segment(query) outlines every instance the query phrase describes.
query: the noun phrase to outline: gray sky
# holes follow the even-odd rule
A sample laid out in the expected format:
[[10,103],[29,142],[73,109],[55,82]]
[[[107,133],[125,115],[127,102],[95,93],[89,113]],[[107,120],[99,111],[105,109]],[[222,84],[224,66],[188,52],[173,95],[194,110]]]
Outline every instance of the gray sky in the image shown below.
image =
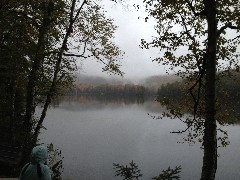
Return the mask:
[[[104,3],[108,16],[114,19],[115,23],[118,27],[117,31],[115,35],[115,43],[126,53],[121,61],[122,66],[121,70],[125,73],[124,78],[135,79],[154,75],[165,74],[164,67],[155,62],[151,61],[150,57],[156,57],[159,53],[157,49],[153,50],[144,50],[139,47],[141,39],[150,39],[155,33],[153,28],[154,22],[145,22],[144,19],[145,15],[144,9],[138,12],[131,6],[138,0],[132,0],[129,3],[129,9],[124,8],[121,4],[114,5],[111,1],[110,4],[108,0]],[[93,61],[87,62],[85,61],[83,64],[83,68],[82,70],[85,75],[99,75],[104,77],[109,76],[107,73],[101,71],[101,64]],[[137,18],[140,16],[140,19]]]
[[[118,27],[115,36],[115,43],[119,46],[121,50],[125,52],[125,55],[121,61],[122,66],[121,69],[125,74],[123,78],[132,79],[130,80],[137,79],[155,75],[162,75],[166,73],[167,66],[160,65],[156,62],[152,62],[150,57],[160,57],[160,51],[156,49],[152,49],[146,50],[139,47],[141,39],[151,40],[156,33],[154,30],[154,19],[150,20],[146,23],[144,19],[147,15],[142,7],[138,12],[133,6],[134,3],[140,3],[143,1],[135,0],[125,0],[129,7],[128,9],[119,3],[114,3],[109,0],[102,0],[102,2],[105,7],[106,13],[109,17],[114,19],[115,23]],[[102,72],[102,68],[103,66],[95,61],[84,61],[80,72],[86,75],[94,75],[106,77],[110,76],[106,72]],[[187,49],[179,49],[177,53],[184,54]],[[231,31],[227,33],[231,36],[236,37],[236,32],[231,32]],[[240,45],[238,49],[240,50]]]

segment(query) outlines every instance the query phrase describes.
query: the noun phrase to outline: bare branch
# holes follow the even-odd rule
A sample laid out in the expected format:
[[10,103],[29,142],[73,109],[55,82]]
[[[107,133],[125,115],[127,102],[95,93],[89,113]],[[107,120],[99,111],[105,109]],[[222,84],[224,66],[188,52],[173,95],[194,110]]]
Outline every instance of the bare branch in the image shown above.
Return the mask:
[[192,2],[188,1],[190,0],[185,0],[186,4],[187,3],[194,15],[195,16],[205,15],[205,13],[206,15],[205,10],[203,10],[200,12],[196,12],[194,7],[193,6]]
[[[197,109],[199,105],[200,98],[200,94],[202,83],[202,79],[204,75],[205,71],[206,58],[207,54],[205,54],[203,58],[202,67],[201,69],[199,66],[199,74],[196,81],[189,89],[190,94],[192,97],[194,101],[194,116],[193,120],[197,119],[196,118]],[[197,97],[193,94],[193,90],[198,84]]]
[[192,125],[188,125],[188,126],[185,130],[179,131],[181,130],[177,131],[173,131],[169,133],[176,133],[180,134],[186,132],[191,126]]
[[187,122],[181,119],[183,118],[179,117],[176,113],[174,117],[175,119],[176,117],[181,121],[184,123],[185,123]]
[[73,0],[72,3],[70,14],[70,19],[69,17],[70,24],[71,24],[75,23],[73,21],[73,15],[75,7],[76,0]]
[[180,14],[182,21],[183,25],[185,29],[185,32],[189,38],[193,41],[195,41],[195,38],[188,32],[191,30],[188,30],[187,25],[185,21],[185,18],[181,15]]
[[[82,3],[75,16],[74,19],[72,19],[72,23],[74,23],[79,15],[81,10],[81,11],[84,5],[84,4],[87,4],[87,1],[85,0],[83,1],[83,3]],[[72,18],[73,18],[73,17]]]
[[87,43],[87,42],[89,38],[85,41],[84,42],[84,47],[82,55],[84,55],[86,51]]
[[85,56],[81,54],[67,53],[63,53],[64,56],[68,56],[77,57],[81,57],[86,59],[87,58],[91,57],[93,55]]
[[240,38],[240,35],[239,35],[234,38],[230,40],[233,41],[239,38]]
[[87,41],[84,41],[84,46],[82,54],[67,53],[63,53],[64,56],[68,56],[81,57],[85,58],[85,59],[94,56],[92,55],[84,56],[85,52],[86,52],[87,42],[89,40],[85,40]]
[[222,33],[228,28],[232,29],[236,29],[240,30],[240,27],[236,26],[233,26],[231,22],[228,23],[220,28],[217,32],[217,36],[218,38],[221,34]]

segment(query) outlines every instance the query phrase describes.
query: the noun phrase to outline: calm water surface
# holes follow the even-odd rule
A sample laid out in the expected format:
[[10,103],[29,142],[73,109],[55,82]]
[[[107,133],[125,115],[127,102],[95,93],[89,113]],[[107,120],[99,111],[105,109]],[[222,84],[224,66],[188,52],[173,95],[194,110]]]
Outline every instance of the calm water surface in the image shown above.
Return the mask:
[[[94,101],[87,101],[76,99],[74,100],[65,100],[55,107],[50,108],[44,124],[47,130],[43,130],[40,136],[41,142],[48,143],[52,143],[62,151],[64,170],[63,176],[65,179],[80,180],[120,180],[114,176],[113,163],[127,164],[133,160],[137,163],[143,175],[143,180],[149,180],[153,177],[158,175],[161,171],[169,166],[174,167],[180,165],[182,166],[181,179],[186,180],[196,180],[200,178],[203,152],[200,148],[200,144],[189,145],[188,143],[177,143],[182,140],[183,135],[171,134],[171,131],[184,129],[184,125],[180,121],[167,119],[157,120],[153,119],[147,114],[158,115],[164,110],[159,104],[152,101],[141,104],[134,103],[114,102],[109,103]],[[224,127],[228,130],[230,145],[225,148],[219,148],[218,168],[216,178],[218,180],[236,180],[240,179],[240,126],[235,125]]]

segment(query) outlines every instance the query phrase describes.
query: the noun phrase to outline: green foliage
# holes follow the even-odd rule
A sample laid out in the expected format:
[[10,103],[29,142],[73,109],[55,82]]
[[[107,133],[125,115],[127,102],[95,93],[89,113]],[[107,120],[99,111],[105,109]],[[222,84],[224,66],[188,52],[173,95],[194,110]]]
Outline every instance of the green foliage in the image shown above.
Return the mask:
[[63,163],[62,165],[63,157],[61,152],[62,151],[54,147],[54,146],[52,143],[48,145],[48,160],[49,166],[53,173],[52,175],[52,179],[55,180],[62,180],[62,177],[61,177],[63,170]]
[[[120,69],[121,65],[119,60],[123,54],[117,45],[113,41],[114,34],[117,28],[114,24],[113,19],[108,18],[104,13],[105,10],[99,5],[95,1],[89,0],[87,4],[80,13],[79,18],[77,18],[74,27],[72,35],[69,39],[68,47],[69,49],[69,54],[73,54],[73,50],[78,52],[74,54],[79,56],[83,58],[91,58],[91,57],[95,58],[98,62],[104,64],[102,70],[107,72],[113,74],[123,75],[123,73]],[[76,57],[75,55],[71,57]]]
[[161,174],[159,174],[159,176],[151,178],[154,180],[179,180],[180,178],[179,172],[180,173],[182,168],[180,167],[182,166],[176,166],[175,169],[171,169],[169,166],[168,169],[164,170],[163,170]]
[[[155,29],[158,35],[159,36],[154,37],[152,41],[148,42],[142,38],[142,48],[158,48],[161,53],[161,56],[153,60],[164,65],[171,65],[169,70],[173,70],[180,75],[185,77],[190,75],[197,75],[203,66],[203,58],[206,49],[207,35],[207,22],[204,15],[204,6],[202,1],[192,0],[194,1],[188,1],[179,0],[175,1],[155,0],[144,0],[146,10],[149,14],[148,18],[153,17],[156,21]],[[217,9],[218,29],[217,52],[217,66],[218,71],[221,71],[238,66],[239,51],[237,50],[239,45],[239,31],[240,27],[238,1],[217,1],[216,7]],[[231,28],[233,36],[227,36],[226,33]]]
[[[230,68],[239,71],[239,52],[240,36],[239,5],[238,1],[199,1],[195,0],[191,1],[187,0],[168,1],[162,0],[144,0],[146,12],[148,12],[148,16],[146,20],[151,17],[156,20],[155,29],[158,35],[148,42],[142,38],[142,48],[148,49],[151,48],[158,48],[160,52],[160,56],[152,60],[164,65],[169,65],[168,72],[173,71],[187,80],[184,89],[188,96],[180,102],[176,102],[176,99],[163,97],[159,99],[168,106],[166,111],[160,117],[178,118],[186,124],[186,129],[177,131],[174,133],[188,133],[184,140],[194,143],[194,139],[198,139],[198,141],[203,142],[202,138],[204,134],[204,129],[210,127],[205,124],[215,121],[215,105],[224,107],[228,106],[227,101],[222,101],[218,99],[216,103],[210,103],[215,101],[215,94],[210,92],[215,92],[215,68],[217,72],[229,72]],[[215,14],[210,12],[207,6],[212,3],[216,9],[216,19]],[[223,133],[224,138],[219,138],[223,145],[226,145],[226,133]],[[173,93],[182,89],[175,86],[172,89]],[[217,120],[222,124],[223,116],[217,116]],[[212,116],[212,120],[204,119],[211,116],[203,117],[207,114]],[[214,30],[216,27],[217,31],[210,35],[210,31]],[[229,94],[224,89],[223,93]],[[165,96],[160,91],[160,96]],[[167,89],[167,87],[163,87],[163,91]],[[208,142],[209,137],[204,139]],[[226,115],[231,113],[225,111]],[[210,47],[210,42],[211,40],[212,46]],[[190,113],[184,115],[184,112]],[[207,62],[215,62],[212,64]],[[205,78],[207,74],[209,78]],[[164,93],[170,94],[168,91]],[[216,24],[214,25],[217,18]]]
[[[55,68],[58,62],[60,49],[61,46],[69,24],[69,16],[73,1],[68,1],[62,0],[58,1],[54,1],[54,6],[51,18],[47,17],[51,25],[46,30],[45,38],[41,38],[41,33],[43,25],[46,20],[46,14],[44,10],[50,1],[29,1],[21,0],[19,1],[2,1],[0,5],[0,78],[1,82],[0,87],[0,99],[1,119],[22,120],[21,116],[25,111],[27,85],[31,78],[30,74],[36,61],[36,57],[40,58],[39,65],[34,72],[36,74],[36,78],[32,80],[34,84],[34,106],[33,111],[37,105],[41,104],[45,101],[45,97],[49,92],[55,72],[57,71],[56,87],[53,93],[53,98],[63,94],[71,87],[74,80],[73,74],[78,68],[75,61],[83,60],[87,58],[93,58],[104,64],[104,71],[122,75],[120,69],[119,58],[123,54],[113,41],[113,36],[117,28],[114,24],[112,19],[106,17],[104,9],[94,1],[87,1],[77,16],[82,1],[76,1],[73,11],[76,20],[71,30],[70,36],[66,45],[59,69]],[[40,52],[39,46],[43,47]]]
[[[158,93],[158,101],[167,108],[167,111],[163,113],[161,117],[177,118],[181,119],[188,118],[184,121],[187,125],[187,127],[192,126],[188,129],[188,133],[184,138],[185,141],[192,143],[196,141],[203,142],[202,138],[203,136],[203,120],[199,117],[201,117],[201,112],[197,110],[196,118],[198,118],[198,121],[191,121],[191,118],[193,118],[193,114],[192,100],[188,95],[183,92],[187,91],[186,87],[188,87],[186,79],[181,82],[168,84],[159,88]],[[218,141],[223,148],[229,144],[228,138],[228,134],[225,130],[221,129],[221,125],[232,124],[239,124],[239,117],[240,113],[239,109],[240,105],[239,89],[240,87],[238,82],[240,77],[240,74],[235,71],[237,70],[231,70],[229,75],[229,71],[225,72],[222,72],[218,74],[217,88],[216,92],[217,96],[216,110],[216,118],[218,123],[220,127],[217,129],[219,134],[218,137]],[[200,101],[201,108],[204,109],[204,102]],[[185,114],[190,113],[189,117]],[[178,132],[183,132],[181,131],[175,131]]]
[[232,72],[227,72],[228,75],[225,73],[219,75],[219,79],[217,83],[217,104],[216,102],[217,108],[217,118],[219,123],[221,124],[225,124],[240,123],[239,118],[240,113],[239,109],[240,105],[240,100],[239,102],[240,97],[239,90],[240,86],[238,82],[239,82],[240,78],[240,74],[234,71],[230,71]]
[[158,101],[167,103],[167,100],[168,102],[170,97],[172,102],[173,101],[179,102],[180,99],[185,98],[185,92],[182,86],[183,86],[183,83],[179,82],[174,82],[176,83],[169,83],[165,85],[163,85],[159,88],[157,93],[158,97],[157,99]]
[[132,180],[136,179],[137,180],[141,177],[142,177],[142,173],[141,175],[140,170],[136,164],[132,160],[129,164],[129,167],[127,164],[126,166],[113,163],[114,168],[116,171],[115,177],[116,176],[124,177],[123,178],[123,180]]
[[[240,74],[232,70],[231,72],[231,76],[228,76],[226,72],[222,72],[218,74],[218,78],[216,91],[217,97],[217,109],[216,113],[218,122],[221,124],[228,124],[240,122],[238,118],[240,113],[239,110],[240,101],[237,100],[240,98],[239,90],[240,86],[238,82],[240,79]],[[170,110],[172,106],[177,105],[178,107],[181,103],[181,108],[183,112],[191,113],[191,105],[189,108],[188,104],[191,104],[192,100],[186,92],[188,85],[187,80],[183,80],[182,82],[173,83],[161,86],[158,90],[158,100],[162,105],[166,105]],[[172,114],[176,113],[177,107],[172,108]],[[204,105],[203,102],[198,102],[202,105],[202,109],[204,109]]]
[[[40,128],[46,114],[48,106],[53,98],[63,94],[72,86],[74,79],[73,73],[78,69],[77,62],[88,58],[101,62],[104,66],[103,70],[112,73],[121,75],[119,58],[123,55],[119,48],[113,41],[113,36],[117,27],[113,24],[113,20],[105,16],[103,7],[101,7],[97,1],[87,0],[82,1],[78,0],[69,1],[63,0],[54,1],[50,0],[38,1],[35,0],[31,1],[20,0],[18,1],[1,1],[0,4],[0,100],[0,121],[1,129],[9,129],[10,135],[4,135],[4,138],[11,143],[23,143],[27,148],[27,143],[31,140],[35,143],[36,133]],[[34,117],[36,106],[44,104],[44,108],[40,117]],[[17,132],[21,132],[27,140],[20,139]],[[30,149],[23,152],[30,153]]]
[[[124,180],[132,180],[136,179],[137,180],[143,176],[140,172],[140,170],[136,164],[133,161],[129,163],[129,167],[127,164],[126,166],[113,163],[114,168],[116,172],[115,176],[122,177],[123,179]],[[157,176],[152,178],[152,180],[178,180],[180,179],[180,175],[179,174],[181,171],[181,166],[176,166],[175,169],[171,169],[169,166],[168,169],[164,170],[162,170],[162,173]]]

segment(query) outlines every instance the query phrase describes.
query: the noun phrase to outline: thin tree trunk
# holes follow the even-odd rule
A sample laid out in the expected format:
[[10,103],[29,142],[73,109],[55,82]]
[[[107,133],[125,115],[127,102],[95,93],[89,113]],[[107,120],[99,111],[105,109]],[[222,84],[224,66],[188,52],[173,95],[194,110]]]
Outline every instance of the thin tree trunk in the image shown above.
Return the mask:
[[53,9],[54,4],[53,0],[50,0],[48,4],[49,5],[45,5],[43,22],[42,25],[39,30],[39,35],[38,39],[36,52],[32,67],[30,74],[28,78],[27,92],[26,99],[26,105],[25,120],[24,122],[27,133],[31,130],[32,126],[32,114],[33,116],[35,110],[34,103],[34,92],[36,85],[37,78],[39,69],[44,59],[45,44],[46,44],[47,35],[51,25],[51,20]]
[[[10,100],[11,104],[10,112],[11,110],[10,126],[10,135],[11,143],[13,143],[14,135],[15,119],[16,119],[15,116],[15,111],[16,113],[15,106],[16,90],[16,88],[15,77],[14,77],[11,83],[12,84],[11,87],[11,96]],[[15,70],[15,67],[14,68]]]
[[50,104],[56,90],[58,75],[58,74],[60,70],[62,60],[64,51],[66,50],[67,44],[68,39],[72,31],[73,25],[75,23],[76,19],[79,15],[79,14],[82,9],[84,5],[88,1],[84,0],[81,6],[78,10],[78,11],[74,17],[73,16],[75,5],[76,0],[75,2],[75,0],[72,2],[69,25],[66,31],[66,32],[62,45],[58,54],[58,58],[56,64],[54,72],[54,74],[51,86],[48,92],[47,96],[41,116],[39,120],[35,129],[33,137],[33,141],[36,141],[41,128],[43,122],[46,116],[46,114],[48,107]]
[[32,121],[32,117],[35,111],[35,106],[34,104],[36,83],[38,78],[38,72],[44,59],[45,55],[44,56],[46,42],[47,40],[47,35],[49,31],[50,27],[52,23],[52,16],[54,4],[54,0],[49,0],[47,3],[43,2],[44,9],[43,11],[44,15],[42,24],[39,30],[39,34],[38,38],[37,47],[30,74],[28,78],[27,92],[26,97],[26,106],[24,123],[23,138],[23,151],[21,161],[21,165],[23,165],[28,160],[32,148],[35,144],[36,142],[31,141],[31,132],[33,127],[32,126],[33,122]]
[[205,111],[206,114],[204,127],[205,127],[203,143],[204,147],[203,165],[202,169],[201,180],[214,180],[217,167],[217,142],[216,137],[217,135],[216,130],[215,107],[215,90],[216,68],[216,57],[217,35],[217,31],[216,8],[216,0],[204,0],[205,9],[206,13],[208,28],[208,36],[206,64],[206,84],[205,97],[206,107]]

